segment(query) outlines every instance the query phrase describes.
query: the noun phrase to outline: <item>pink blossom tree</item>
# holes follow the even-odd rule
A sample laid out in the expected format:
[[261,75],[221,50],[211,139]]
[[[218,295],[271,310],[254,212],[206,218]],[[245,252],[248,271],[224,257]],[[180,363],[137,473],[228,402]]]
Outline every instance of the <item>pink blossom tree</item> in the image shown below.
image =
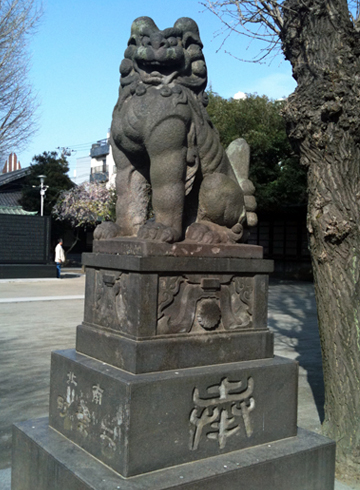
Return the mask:
[[75,239],[67,253],[75,246],[79,239],[79,228],[84,228],[93,227],[103,221],[115,221],[115,215],[116,193],[113,187],[108,188],[105,184],[95,182],[89,183],[87,182],[68,190],[61,192],[57,201],[52,210],[52,214],[56,220],[65,221],[69,222],[76,229]]

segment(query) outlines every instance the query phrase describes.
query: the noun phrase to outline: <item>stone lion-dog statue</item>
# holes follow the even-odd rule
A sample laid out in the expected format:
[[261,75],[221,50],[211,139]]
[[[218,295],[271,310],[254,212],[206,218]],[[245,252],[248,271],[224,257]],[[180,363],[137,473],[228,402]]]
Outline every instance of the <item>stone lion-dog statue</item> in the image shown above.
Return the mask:
[[[144,239],[171,243],[186,240],[209,244],[222,243],[235,243],[244,240],[244,229],[257,224],[254,186],[248,178],[249,162],[249,150],[245,140],[235,140],[225,152],[206,110],[207,96],[205,89],[207,82],[207,71],[197,24],[190,18],[179,18],[172,28],[160,30],[150,17],[140,17],[133,22],[129,41],[120,68],[120,84],[119,97],[113,112],[110,141],[117,170],[116,181],[117,200],[116,209],[116,223],[105,222],[96,227],[94,239],[106,239],[122,236],[128,237],[135,236]],[[153,218],[148,219],[149,209],[153,209]]]

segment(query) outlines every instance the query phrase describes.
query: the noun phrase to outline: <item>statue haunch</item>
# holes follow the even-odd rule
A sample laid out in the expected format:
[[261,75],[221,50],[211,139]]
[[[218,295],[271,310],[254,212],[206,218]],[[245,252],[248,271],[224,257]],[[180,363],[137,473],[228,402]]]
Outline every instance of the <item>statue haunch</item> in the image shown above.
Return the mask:
[[[206,110],[207,97],[204,91],[207,83],[207,71],[197,24],[190,18],[180,18],[173,27],[160,31],[150,17],[140,17],[133,22],[130,39],[120,69],[120,87],[118,101],[114,109],[111,130],[111,144],[117,169],[116,184],[117,196],[116,223],[103,223],[95,229],[95,239],[104,239],[116,236],[137,236],[141,238],[169,242],[176,242],[185,239],[205,243],[234,243],[241,241],[244,227],[256,225],[254,187],[248,179],[249,151],[245,140],[237,140],[231,144],[226,154],[221,145],[217,132],[212,125]],[[150,205],[155,215],[153,219],[147,221]]]

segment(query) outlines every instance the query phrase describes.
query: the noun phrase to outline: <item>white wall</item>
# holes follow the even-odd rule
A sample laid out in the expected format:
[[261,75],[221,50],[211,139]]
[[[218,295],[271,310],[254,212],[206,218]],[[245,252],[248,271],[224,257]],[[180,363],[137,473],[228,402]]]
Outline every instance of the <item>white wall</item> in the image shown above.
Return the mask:
[[74,172],[74,176],[72,179],[75,184],[79,185],[85,182],[89,182],[90,178],[91,157],[90,156],[86,156],[86,157],[77,158],[76,161],[76,169]]

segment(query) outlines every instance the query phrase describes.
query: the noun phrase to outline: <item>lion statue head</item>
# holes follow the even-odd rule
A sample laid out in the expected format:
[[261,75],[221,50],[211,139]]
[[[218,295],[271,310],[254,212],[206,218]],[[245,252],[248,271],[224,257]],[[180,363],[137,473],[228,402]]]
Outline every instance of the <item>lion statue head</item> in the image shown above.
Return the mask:
[[120,82],[122,89],[127,87],[134,93],[140,81],[146,85],[167,85],[173,82],[188,88],[197,94],[202,94],[207,84],[207,68],[202,50],[203,45],[200,39],[198,26],[192,19],[184,17],[177,20],[172,28],[160,30],[150,17],[139,17],[132,23],[131,34],[120,68],[121,77]]

